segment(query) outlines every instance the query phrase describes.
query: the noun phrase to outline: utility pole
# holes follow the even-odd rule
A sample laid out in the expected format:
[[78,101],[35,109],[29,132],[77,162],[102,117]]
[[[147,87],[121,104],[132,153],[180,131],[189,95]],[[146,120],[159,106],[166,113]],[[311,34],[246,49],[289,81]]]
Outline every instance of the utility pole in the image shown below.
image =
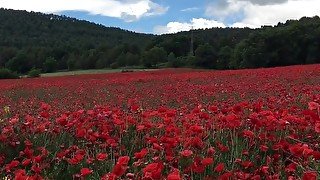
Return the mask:
[[190,56],[194,56],[194,38],[193,29],[194,31],[193,27],[193,25],[191,29],[191,33],[190,48]]

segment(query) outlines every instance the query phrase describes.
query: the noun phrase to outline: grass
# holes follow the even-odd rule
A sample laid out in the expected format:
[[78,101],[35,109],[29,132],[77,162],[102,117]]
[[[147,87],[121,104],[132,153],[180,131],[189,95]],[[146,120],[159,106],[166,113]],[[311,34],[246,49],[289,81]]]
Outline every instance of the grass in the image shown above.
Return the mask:
[[[99,74],[112,73],[121,72],[126,69],[91,69],[89,70],[84,70],[66,71],[61,72],[47,73],[41,74],[41,77],[50,77],[67,76],[77,75],[90,74]],[[136,72],[139,71],[153,71],[157,69],[128,69],[128,70]]]

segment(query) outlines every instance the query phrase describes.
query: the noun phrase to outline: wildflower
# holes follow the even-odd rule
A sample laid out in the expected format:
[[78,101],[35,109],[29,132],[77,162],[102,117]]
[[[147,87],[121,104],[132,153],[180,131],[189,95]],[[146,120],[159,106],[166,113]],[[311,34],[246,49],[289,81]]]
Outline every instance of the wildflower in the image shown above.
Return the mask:
[[99,161],[104,161],[107,157],[108,155],[105,153],[99,153],[96,155],[96,159]]
[[213,162],[213,158],[205,158],[202,160],[202,164],[205,166],[211,165]]
[[194,153],[190,150],[185,150],[179,153],[184,157],[189,157]]
[[9,106],[5,106],[4,109],[5,114],[10,114],[10,107]]
[[224,163],[219,163],[214,169],[214,171],[219,173],[223,171],[225,167]]
[[314,102],[309,102],[308,105],[309,110],[317,110],[320,106],[318,103]]
[[313,171],[306,171],[308,172],[304,172],[302,179],[303,180],[317,180],[317,172]]
[[86,176],[92,173],[94,171],[88,168],[82,168],[80,171],[81,176]]

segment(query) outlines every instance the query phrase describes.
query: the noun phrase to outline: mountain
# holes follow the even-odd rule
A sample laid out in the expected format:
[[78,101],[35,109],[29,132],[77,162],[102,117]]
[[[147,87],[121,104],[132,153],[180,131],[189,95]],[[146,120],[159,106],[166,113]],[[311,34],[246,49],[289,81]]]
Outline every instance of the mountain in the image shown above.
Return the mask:
[[298,20],[289,20],[285,23],[280,23],[275,27],[268,26],[257,29],[241,28],[214,28],[202,30],[195,30],[173,34],[157,35],[137,33],[111,27],[107,27],[86,21],[64,16],[6,9],[0,9],[0,66],[22,74],[33,68],[41,69],[45,72],[52,72],[58,70],[105,68],[114,68],[128,66],[156,67],[160,65],[175,67],[185,66],[218,69],[230,69],[283,66],[287,65],[320,63],[320,20],[318,16],[310,18],[305,17]]

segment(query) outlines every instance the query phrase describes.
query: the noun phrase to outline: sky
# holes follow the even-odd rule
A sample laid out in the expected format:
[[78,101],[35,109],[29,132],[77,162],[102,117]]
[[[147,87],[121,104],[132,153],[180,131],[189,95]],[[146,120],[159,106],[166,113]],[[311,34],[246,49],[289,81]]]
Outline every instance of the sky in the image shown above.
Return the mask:
[[244,27],[257,28],[266,25],[275,25],[280,22],[284,22],[289,19],[299,19],[304,16],[311,17],[316,15],[320,16],[320,0],[0,0],[0,7],[10,9],[23,10],[64,15],[104,25],[108,27],[118,27],[128,30],[143,33],[161,34],[174,33],[181,31],[187,31],[191,29],[202,29],[216,27]]

